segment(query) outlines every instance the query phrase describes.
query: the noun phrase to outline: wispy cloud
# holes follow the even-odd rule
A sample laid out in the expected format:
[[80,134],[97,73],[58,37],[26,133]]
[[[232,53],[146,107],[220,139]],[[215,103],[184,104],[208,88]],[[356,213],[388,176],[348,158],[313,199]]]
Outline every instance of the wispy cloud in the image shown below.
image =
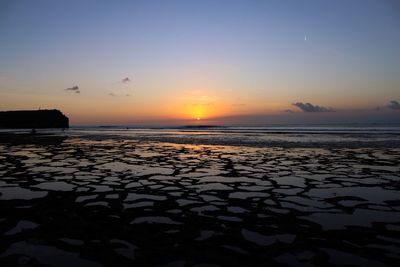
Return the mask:
[[390,100],[390,104],[387,106],[389,109],[396,110],[400,110],[400,103],[397,101],[393,100],[391,102]]
[[72,87],[64,89],[67,91],[72,91],[79,94],[80,92],[80,90],[78,86],[74,86]]
[[287,109],[283,111],[286,113],[294,113],[296,112],[290,109]]
[[126,77],[120,81],[123,83],[128,83],[132,80],[128,77]]
[[304,112],[314,113],[325,112],[333,112],[335,111],[331,108],[324,107],[322,106],[314,105],[310,103],[306,103],[298,102],[292,104],[300,109]]
[[108,95],[112,97],[128,97],[132,95],[129,94],[116,94],[112,92],[111,91]]

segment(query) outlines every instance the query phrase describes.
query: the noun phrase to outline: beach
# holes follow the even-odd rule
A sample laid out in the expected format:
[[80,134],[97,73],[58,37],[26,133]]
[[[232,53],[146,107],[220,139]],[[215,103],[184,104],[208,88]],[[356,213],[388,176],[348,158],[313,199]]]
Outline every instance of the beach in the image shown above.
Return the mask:
[[269,266],[338,266],[350,263],[354,266],[396,266],[400,258],[400,148],[374,145],[350,146],[343,142],[336,146],[294,145],[235,145],[216,144],[215,139],[207,144],[184,132],[178,142],[161,138],[165,132],[155,134],[131,135],[71,132],[55,140],[53,134],[48,136],[52,142],[23,142],[1,142],[0,147],[0,262],[2,266]]

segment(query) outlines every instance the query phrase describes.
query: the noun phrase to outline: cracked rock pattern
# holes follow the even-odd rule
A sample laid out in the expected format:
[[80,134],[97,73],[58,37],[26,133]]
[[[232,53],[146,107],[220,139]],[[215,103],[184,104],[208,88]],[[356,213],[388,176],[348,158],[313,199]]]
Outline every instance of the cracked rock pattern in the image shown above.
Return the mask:
[[0,266],[275,266],[399,266],[400,256],[400,149],[376,148],[342,149],[292,148],[259,148],[207,145],[191,145],[115,140],[94,141],[70,137],[60,145],[0,145]]

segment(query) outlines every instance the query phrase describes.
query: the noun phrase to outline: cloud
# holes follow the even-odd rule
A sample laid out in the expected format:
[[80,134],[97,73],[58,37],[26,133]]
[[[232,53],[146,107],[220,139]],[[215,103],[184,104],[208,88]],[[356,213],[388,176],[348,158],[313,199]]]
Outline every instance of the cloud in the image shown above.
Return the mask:
[[286,113],[294,113],[296,112],[290,109],[287,109],[283,111]]
[[391,102],[390,100],[390,104],[387,106],[389,109],[396,110],[400,110],[400,103],[397,101],[393,100]]
[[121,80],[122,83],[127,83],[131,81],[129,77],[127,77]]
[[72,91],[79,94],[80,92],[80,90],[78,86],[74,86],[72,87],[64,89],[67,91]]
[[112,93],[107,94],[110,96],[115,97],[124,97],[122,96],[127,97],[132,96],[129,94],[117,94],[110,92]]
[[303,111],[304,112],[316,113],[323,112],[333,112],[335,111],[331,108],[324,107],[316,105],[313,105],[309,103],[296,102],[298,103],[293,103],[293,105],[297,107]]

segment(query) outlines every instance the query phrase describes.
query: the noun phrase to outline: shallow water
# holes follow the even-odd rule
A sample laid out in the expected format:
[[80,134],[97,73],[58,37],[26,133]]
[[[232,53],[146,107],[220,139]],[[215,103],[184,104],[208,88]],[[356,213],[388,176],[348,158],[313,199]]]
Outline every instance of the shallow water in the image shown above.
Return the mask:
[[[368,147],[373,148],[400,148],[400,124],[380,125],[367,125],[347,124],[349,125],[317,126],[304,125],[292,126],[288,125],[284,126],[241,127],[227,126],[198,126],[162,127],[148,128],[144,127],[118,126],[103,127],[79,126],[72,127],[64,131],[49,129],[40,129],[37,133],[44,134],[55,134],[59,136],[78,137],[84,137],[85,139],[100,140],[112,139],[121,141],[128,140],[162,142],[201,145],[243,146],[252,147],[280,147],[291,148],[295,147],[324,148],[364,148]],[[0,129],[0,133],[29,133],[31,129]],[[140,152],[143,159],[157,155],[155,151],[150,150]]]
[[291,148],[177,144],[115,139],[97,141],[71,137],[59,145],[12,145],[0,144],[0,262],[2,266],[46,264],[60,266],[111,266],[136,264],[140,266],[214,264],[218,266],[252,266],[285,264],[291,266],[331,266],[351,263],[360,266],[396,266],[400,259],[400,149],[378,148],[339,149],[333,148]]

